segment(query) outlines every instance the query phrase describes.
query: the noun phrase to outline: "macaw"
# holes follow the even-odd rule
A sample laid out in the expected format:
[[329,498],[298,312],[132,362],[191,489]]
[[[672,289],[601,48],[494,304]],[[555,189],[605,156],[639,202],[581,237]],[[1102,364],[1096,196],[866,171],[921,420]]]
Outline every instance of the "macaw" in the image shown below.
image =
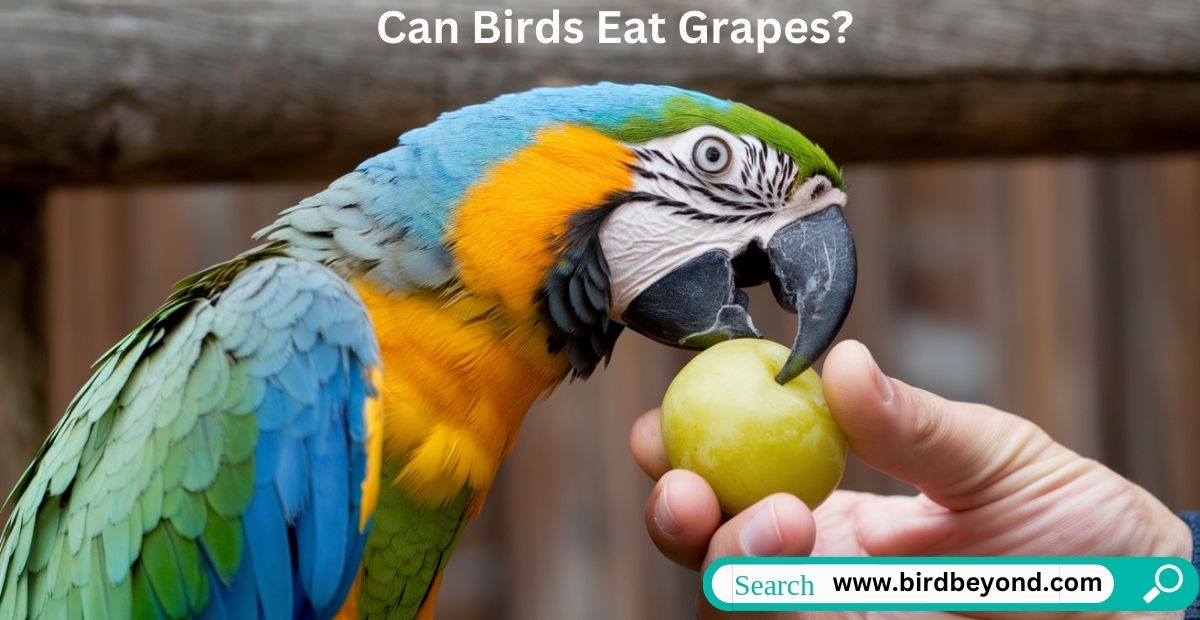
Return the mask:
[[13,509],[0,546],[0,618],[430,618],[441,574],[464,527],[480,508],[531,404],[569,376],[585,378],[608,359],[624,326],[669,346],[699,349],[730,338],[759,337],[741,288],[769,281],[780,304],[800,317],[791,357],[775,379],[783,383],[801,373],[829,345],[847,312],[855,284],[855,250],[843,213],[846,197],[842,175],[821,149],[796,131],[750,107],[671,86],[605,84],[535,89],[445,114],[282,214],[258,235],[263,245],[183,280],[161,308],[104,355],[9,497]]

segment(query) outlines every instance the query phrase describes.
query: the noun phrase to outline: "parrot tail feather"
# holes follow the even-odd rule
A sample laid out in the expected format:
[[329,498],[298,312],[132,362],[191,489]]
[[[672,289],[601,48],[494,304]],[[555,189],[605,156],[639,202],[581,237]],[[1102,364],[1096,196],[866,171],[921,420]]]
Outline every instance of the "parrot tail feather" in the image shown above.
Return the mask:
[[443,577],[444,571],[439,571],[429,588],[425,599],[417,613],[415,620],[433,620],[437,597]]
[[360,616],[358,612],[358,602],[361,592],[362,570],[360,569],[342,606],[335,615],[333,620],[358,620]]

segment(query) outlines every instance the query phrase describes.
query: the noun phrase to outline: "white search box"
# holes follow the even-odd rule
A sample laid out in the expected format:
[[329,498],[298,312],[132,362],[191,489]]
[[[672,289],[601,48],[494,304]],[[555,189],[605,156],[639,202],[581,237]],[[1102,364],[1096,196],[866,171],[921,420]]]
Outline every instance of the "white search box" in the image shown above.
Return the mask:
[[980,564],[958,563],[936,564],[925,563],[903,564],[821,564],[742,563],[722,565],[711,573],[710,587],[713,597],[726,604],[801,605],[858,604],[939,605],[1099,603],[1112,596],[1115,579],[1107,567],[1096,564]]

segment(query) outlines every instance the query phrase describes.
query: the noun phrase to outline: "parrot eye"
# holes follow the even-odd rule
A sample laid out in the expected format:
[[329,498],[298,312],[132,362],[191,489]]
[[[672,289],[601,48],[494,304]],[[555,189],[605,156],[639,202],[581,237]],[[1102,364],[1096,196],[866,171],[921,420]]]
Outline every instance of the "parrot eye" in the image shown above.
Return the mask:
[[732,154],[729,144],[724,140],[715,136],[709,136],[699,140],[694,147],[693,156],[694,165],[705,173],[716,175],[727,170],[732,160]]

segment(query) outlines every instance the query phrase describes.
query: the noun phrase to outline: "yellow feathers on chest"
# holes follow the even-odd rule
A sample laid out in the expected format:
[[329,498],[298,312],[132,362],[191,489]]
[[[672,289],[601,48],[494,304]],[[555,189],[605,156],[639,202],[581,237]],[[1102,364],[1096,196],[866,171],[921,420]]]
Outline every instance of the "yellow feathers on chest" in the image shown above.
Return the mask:
[[429,292],[395,296],[360,282],[355,284],[373,319],[382,354],[381,400],[384,418],[383,460],[402,463],[399,476],[389,482],[406,490],[413,499],[435,507],[451,500],[467,485],[482,498],[491,484],[499,463],[512,446],[525,412],[541,394],[554,387],[566,372],[565,362],[545,353],[544,334],[539,358],[534,329],[502,331],[492,322],[477,315],[477,301],[466,297],[452,303]]
[[564,232],[569,216],[599,204],[612,192],[628,189],[630,154],[625,147],[591,130],[571,126],[544,130],[535,143],[493,168],[485,179],[467,192],[447,239],[458,271],[458,292],[448,295],[437,292],[387,293],[363,281],[355,282],[374,324],[384,361],[381,394],[384,417],[384,459],[400,465],[399,476],[390,482],[404,489],[414,500],[436,507],[452,500],[466,485],[473,492],[472,511],[477,512],[502,460],[512,448],[527,409],[565,377],[568,367],[564,354],[547,351],[547,331],[539,319],[535,296],[556,258],[552,241]]

